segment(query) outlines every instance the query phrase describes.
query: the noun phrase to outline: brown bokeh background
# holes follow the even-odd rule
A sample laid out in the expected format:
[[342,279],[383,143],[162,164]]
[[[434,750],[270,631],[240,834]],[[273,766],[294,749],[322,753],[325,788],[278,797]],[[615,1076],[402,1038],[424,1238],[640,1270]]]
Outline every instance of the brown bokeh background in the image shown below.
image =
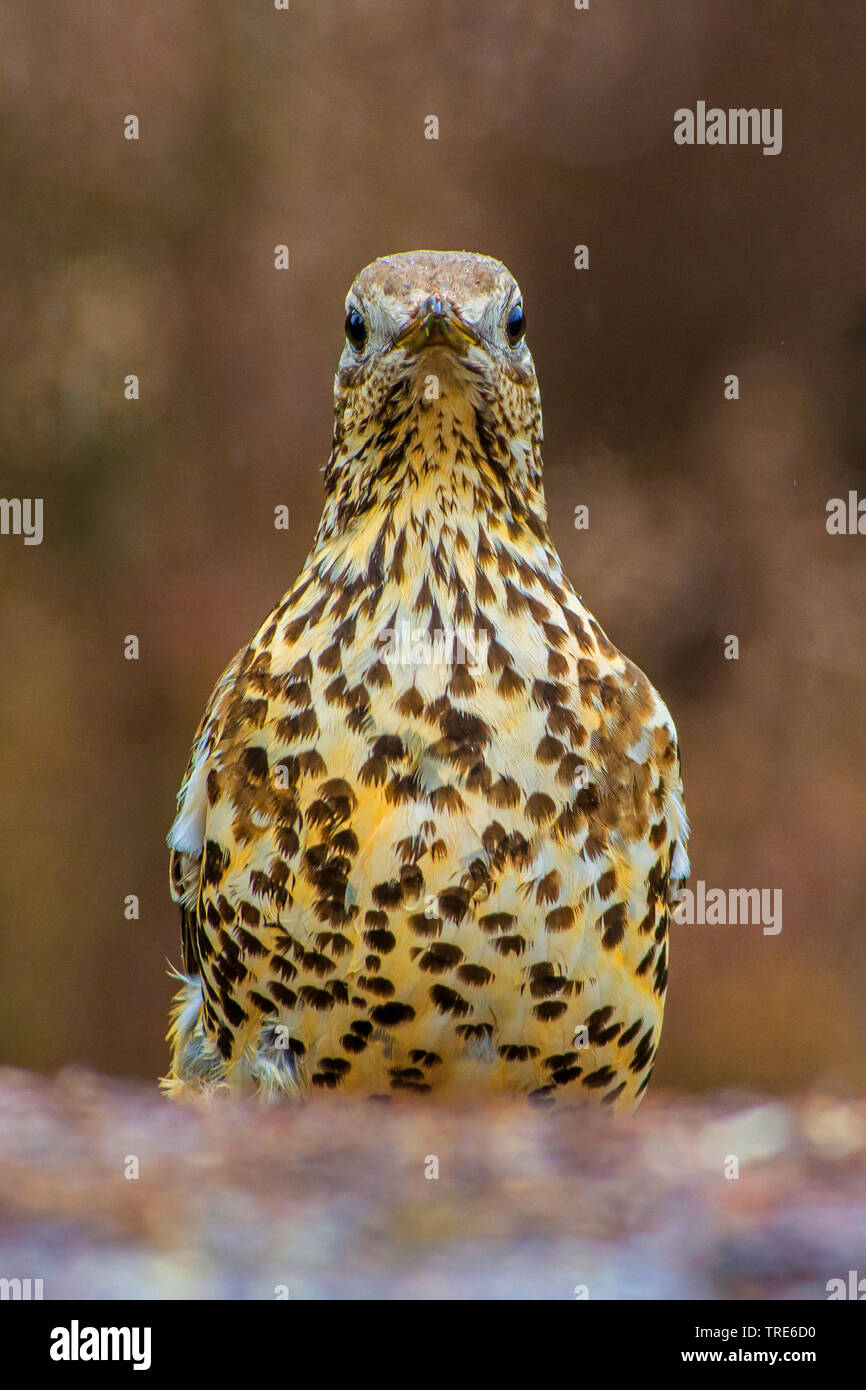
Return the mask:
[[[831,7],[746,0],[593,0],[587,13],[559,0],[293,0],[286,14],[263,0],[83,0],[77,5],[20,2],[2,5],[0,164],[4,289],[0,302],[2,496],[44,498],[44,544],[0,536],[3,978],[0,1057],[46,1070],[75,1059],[111,1072],[154,1076],[165,1068],[166,959],[179,960],[179,926],[167,893],[165,837],[193,731],[216,676],[298,572],[317,523],[346,288],[377,254],[420,247],[476,249],[501,257],[521,280],[545,408],[547,489],[554,534],[574,585],[616,642],[650,673],[678,720],[693,833],[693,874],[711,886],[783,890],[783,932],[773,938],[754,926],[675,926],[667,1018],[656,1078],[671,1087],[864,1088],[866,537],[826,534],[826,500],[866,486],[866,138],[862,116],[864,16],[861,0],[839,0]],[[696,104],[783,108],[783,152],[674,145],[673,111]],[[141,377],[141,401],[123,399],[126,374]],[[289,244],[291,270],[274,270],[275,244]],[[140,636],[140,661],[122,659],[127,633]],[[575,244],[590,246],[590,270],[573,269]],[[288,534],[272,526],[278,503],[292,510]],[[141,119],[139,142],[122,138],[127,113]],[[726,374],[739,375],[741,400],[723,399]],[[140,920],[124,920],[125,895],[139,895]],[[727,634],[740,637],[740,661],[723,659]],[[424,140],[425,115],[439,116],[440,140]],[[571,524],[579,503],[591,511],[586,533]]]

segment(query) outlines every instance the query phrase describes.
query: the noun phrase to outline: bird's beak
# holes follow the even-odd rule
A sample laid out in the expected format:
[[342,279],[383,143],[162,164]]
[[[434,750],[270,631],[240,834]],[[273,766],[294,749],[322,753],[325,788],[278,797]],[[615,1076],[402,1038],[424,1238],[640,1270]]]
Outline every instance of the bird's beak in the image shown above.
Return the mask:
[[469,347],[479,342],[478,334],[458,316],[455,310],[438,296],[431,295],[418,312],[396,337],[395,344],[401,347],[408,353],[413,354],[427,347],[449,347],[459,356],[464,356]]

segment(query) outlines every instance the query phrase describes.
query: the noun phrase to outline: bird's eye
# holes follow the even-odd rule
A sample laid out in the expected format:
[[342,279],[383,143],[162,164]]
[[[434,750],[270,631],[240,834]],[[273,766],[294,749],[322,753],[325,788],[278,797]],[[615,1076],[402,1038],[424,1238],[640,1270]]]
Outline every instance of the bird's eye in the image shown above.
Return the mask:
[[515,347],[525,334],[525,314],[521,304],[516,304],[511,308],[506,321],[506,335],[510,345]]
[[367,330],[364,318],[357,309],[353,308],[348,311],[345,323],[346,336],[351,345],[359,352],[363,350],[367,337]]

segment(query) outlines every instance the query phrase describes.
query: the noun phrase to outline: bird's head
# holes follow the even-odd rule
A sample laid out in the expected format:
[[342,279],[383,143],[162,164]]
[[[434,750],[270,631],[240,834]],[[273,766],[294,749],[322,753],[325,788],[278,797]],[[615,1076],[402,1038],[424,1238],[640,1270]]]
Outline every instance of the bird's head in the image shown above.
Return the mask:
[[336,376],[334,450],[326,474],[329,493],[338,489],[357,511],[367,498],[374,505],[437,474],[437,486],[453,487],[475,470],[475,487],[512,496],[540,484],[541,413],[535,369],[525,336],[525,318],[520,287],[504,265],[491,257],[464,252],[417,251],[383,257],[363,269],[346,298],[345,343]]

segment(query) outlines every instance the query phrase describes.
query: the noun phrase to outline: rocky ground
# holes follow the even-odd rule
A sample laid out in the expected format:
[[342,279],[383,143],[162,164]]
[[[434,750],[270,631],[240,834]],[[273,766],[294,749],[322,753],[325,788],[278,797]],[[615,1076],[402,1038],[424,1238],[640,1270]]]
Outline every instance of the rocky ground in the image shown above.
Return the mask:
[[298,1108],[221,1101],[197,1107],[171,1105],[152,1088],[71,1070],[54,1079],[0,1069],[0,1278],[42,1278],[45,1298],[119,1298],[652,1299],[827,1298],[826,1281],[866,1269],[866,1104],[812,1096],[784,1101],[740,1095],[696,1099],[651,1095],[634,1119],[595,1112],[541,1113],[512,1103],[451,1110],[423,1103],[352,1103],[324,1097]]

